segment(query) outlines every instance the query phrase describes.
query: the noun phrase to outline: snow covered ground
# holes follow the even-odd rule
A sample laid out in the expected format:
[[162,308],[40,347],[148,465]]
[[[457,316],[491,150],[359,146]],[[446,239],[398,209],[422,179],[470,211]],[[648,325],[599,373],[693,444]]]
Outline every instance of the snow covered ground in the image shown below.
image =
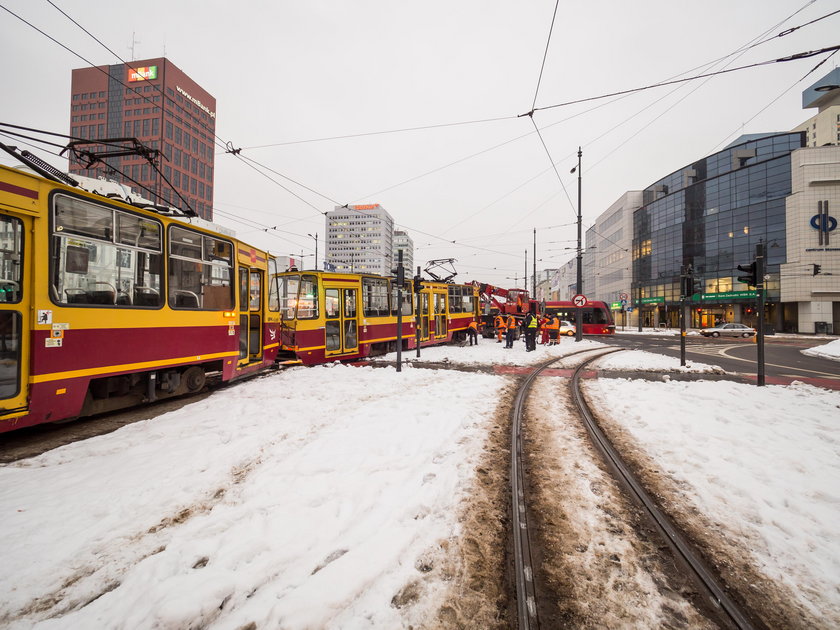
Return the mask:
[[[450,573],[443,571],[451,541],[460,535],[459,511],[468,500],[490,420],[508,376],[443,370],[335,366],[292,369],[231,387],[168,414],[0,468],[0,537],[4,540],[0,581],[0,626],[11,628],[388,628],[424,627],[448,593]],[[840,518],[840,394],[802,385],[757,387],[726,382],[658,382],[600,379],[589,390],[705,516],[721,524],[767,574],[792,590],[805,610],[828,627],[840,627],[840,540],[835,531]],[[526,365],[601,344],[569,340],[526,354],[520,342],[511,351],[489,339],[476,346],[423,349],[420,362]],[[679,360],[641,352],[621,352],[601,361],[604,368],[679,370]],[[701,373],[713,368],[693,363],[690,369]]]

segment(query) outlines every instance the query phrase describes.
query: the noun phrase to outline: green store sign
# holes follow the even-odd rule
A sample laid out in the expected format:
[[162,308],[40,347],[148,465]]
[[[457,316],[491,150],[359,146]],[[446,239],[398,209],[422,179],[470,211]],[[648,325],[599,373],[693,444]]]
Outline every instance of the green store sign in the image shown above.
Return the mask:
[[664,296],[657,296],[654,297],[641,298],[641,304],[651,304],[664,303],[665,301]]
[[709,293],[699,295],[700,299],[706,301],[721,301],[733,299],[748,299],[757,297],[757,291],[737,291],[735,292]]

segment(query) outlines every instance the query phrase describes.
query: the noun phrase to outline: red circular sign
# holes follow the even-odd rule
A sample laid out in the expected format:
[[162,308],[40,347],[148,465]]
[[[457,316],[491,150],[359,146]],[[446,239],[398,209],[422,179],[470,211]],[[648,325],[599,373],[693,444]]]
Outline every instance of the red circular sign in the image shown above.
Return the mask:
[[584,295],[578,294],[572,298],[573,304],[577,307],[585,307],[587,303],[587,299]]

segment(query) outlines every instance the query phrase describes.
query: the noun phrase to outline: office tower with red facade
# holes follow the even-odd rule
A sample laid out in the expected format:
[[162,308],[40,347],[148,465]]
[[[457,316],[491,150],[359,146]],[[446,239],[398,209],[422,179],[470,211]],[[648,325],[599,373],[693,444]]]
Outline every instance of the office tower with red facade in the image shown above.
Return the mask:
[[[146,147],[159,150],[163,155],[157,159],[163,178],[156,172],[145,158],[136,155],[106,158],[107,166],[102,163],[88,164],[88,160],[71,157],[70,172],[91,177],[104,176],[130,186],[145,198],[153,198],[156,192],[167,203],[186,210],[187,203],[202,219],[213,220],[214,141],[216,108],[216,99],[165,57],[107,66],[81,68],[72,70],[71,99],[71,135],[75,138],[93,141],[108,138],[136,138]],[[115,146],[93,144],[94,150],[113,151]]]

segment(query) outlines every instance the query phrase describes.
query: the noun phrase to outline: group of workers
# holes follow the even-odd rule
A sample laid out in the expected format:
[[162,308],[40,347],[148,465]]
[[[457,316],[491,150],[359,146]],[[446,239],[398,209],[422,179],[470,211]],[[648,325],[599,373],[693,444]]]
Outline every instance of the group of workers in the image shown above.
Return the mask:
[[[557,315],[538,318],[535,313],[528,311],[522,323],[526,346],[526,351],[532,351],[536,349],[536,335],[540,330],[542,334],[540,343],[548,345],[556,345],[559,340],[560,319]],[[512,348],[516,330],[519,324],[514,316],[510,314],[506,316],[499,314],[493,319],[498,343],[502,343],[503,337],[505,341],[505,348]],[[470,345],[472,345],[472,332],[470,332]]]

